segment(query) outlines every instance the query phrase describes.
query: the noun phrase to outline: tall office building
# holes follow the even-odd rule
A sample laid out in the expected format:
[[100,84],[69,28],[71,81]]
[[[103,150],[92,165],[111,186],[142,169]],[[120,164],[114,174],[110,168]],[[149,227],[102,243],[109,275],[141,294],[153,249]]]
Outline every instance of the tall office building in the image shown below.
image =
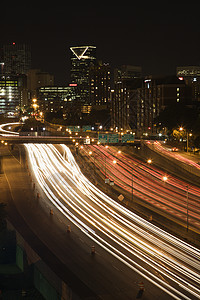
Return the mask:
[[30,46],[25,44],[23,44],[11,43],[13,44],[3,45],[3,57],[2,57],[4,65],[4,72],[6,75],[9,74],[17,75],[18,74],[27,74],[28,71],[31,67],[31,53]]
[[96,47],[94,46],[80,46],[78,47],[72,47],[70,48],[71,52],[71,84],[72,84],[77,87],[76,88],[76,96],[78,101],[79,99],[81,103],[85,104],[89,104],[90,99],[89,94],[89,74],[90,66],[91,64],[95,64],[96,58]]
[[176,105],[177,104],[184,105],[189,104],[189,91],[184,81],[180,80],[175,76],[156,77],[150,76],[144,79],[141,88],[138,88],[136,94],[135,93],[137,106],[136,107],[136,118],[135,122],[137,135],[140,136],[143,134],[155,134],[157,130],[155,123],[155,119],[160,113],[164,108]]
[[93,65],[93,63],[90,67],[89,75],[90,89],[90,104],[93,106],[107,106],[107,105],[110,101],[111,83],[110,70],[110,66],[111,65],[107,64],[98,63],[97,65]]
[[142,83],[141,77],[142,75],[142,68],[139,66],[126,65],[122,65],[122,66],[114,70],[114,92],[112,93],[111,114],[111,123],[113,128],[117,128],[120,130],[128,130],[132,129],[136,127],[135,123],[136,121],[136,110],[137,102],[135,98],[135,90],[140,87],[141,87]]

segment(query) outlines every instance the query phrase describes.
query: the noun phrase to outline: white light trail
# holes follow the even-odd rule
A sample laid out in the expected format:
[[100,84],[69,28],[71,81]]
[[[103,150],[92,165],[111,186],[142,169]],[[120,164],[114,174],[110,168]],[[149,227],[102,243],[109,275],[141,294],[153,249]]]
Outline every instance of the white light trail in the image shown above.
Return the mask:
[[24,123],[16,122],[15,123],[11,123],[1,124],[0,127],[0,135],[4,136],[8,136],[9,133],[9,137],[11,135],[19,135],[19,134],[18,132],[8,131],[10,130],[5,130],[4,127],[15,125],[21,125]]
[[[121,261],[172,296],[176,299],[191,299],[181,290],[184,290],[192,295],[192,297],[200,297],[200,251],[196,248],[173,236],[153,225],[122,206],[116,202],[94,186],[81,172],[68,147],[62,145],[66,160],[53,145],[36,144],[25,144],[34,174],[39,184],[48,198],[65,216],[85,233],[89,237]],[[179,290],[157,276],[155,272],[160,273],[182,289]],[[146,270],[142,265],[143,262],[149,265],[150,270]],[[136,264],[135,256],[142,262]],[[129,254],[125,255],[124,251]]]

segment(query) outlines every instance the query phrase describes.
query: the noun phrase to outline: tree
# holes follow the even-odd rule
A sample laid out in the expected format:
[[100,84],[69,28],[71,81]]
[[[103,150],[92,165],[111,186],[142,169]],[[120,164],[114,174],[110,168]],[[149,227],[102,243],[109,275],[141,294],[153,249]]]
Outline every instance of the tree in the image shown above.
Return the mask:
[[170,132],[174,129],[176,129],[182,126],[188,131],[191,130],[195,133],[196,132],[197,134],[200,129],[200,114],[198,110],[194,108],[186,106],[187,105],[182,105],[178,102],[177,104],[166,107],[163,111],[161,111],[159,116],[155,119],[156,124],[159,125],[161,124],[162,127],[167,127]]

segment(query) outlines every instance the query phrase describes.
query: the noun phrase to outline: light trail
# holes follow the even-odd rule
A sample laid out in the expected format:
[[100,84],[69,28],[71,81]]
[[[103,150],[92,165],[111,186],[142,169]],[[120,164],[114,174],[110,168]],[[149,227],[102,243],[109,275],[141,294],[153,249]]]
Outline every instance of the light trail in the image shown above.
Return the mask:
[[13,123],[0,124],[0,135],[3,136],[18,135],[20,134],[18,132],[8,131],[10,130],[5,130],[4,127],[6,127],[14,125],[21,125],[24,123],[17,122]]
[[180,153],[171,152],[171,149],[167,149],[166,147],[163,147],[161,143],[157,141],[153,143],[146,143],[147,146],[152,149],[159,152],[160,153],[169,156],[178,160],[186,164],[196,168],[200,170],[200,165],[195,162],[194,161],[179,154]]
[[[165,173],[146,163],[144,163],[128,155],[118,154],[112,147],[106,148],[102,146],[84,146],[83,150],[85,155],[90,159],[89,151],[92,151],[93,155],[95,155],[95,166],[105,175],[105,157],[106,159],[106,166],[107,174],[111,180],[114,180],[115,184],[119,186],[123,189],[152,205],[176,218],[176,219],[181,221],[185,226],[186,222],[186,212],[187,188],[188,192],[189,214],[188,216],[189,224],[198,231],[200,227],[200,189],[192,185],[188,185],[183,181],[176,178],[170,175],[166,183],[162,182],[162,179]],[[117,164],[113,165],[113,160],[117,160]]]
[[[53,145],[35,144],[25,144],[33,171],[38,182],[46,195],[52,202],[63,214],[89,237],[121,261],[170,295],[176,299],[191,299],[200,297],[200,251],[196,248],[176,238],[136,215],[116,202],[94,186],[81,172],[70,151],[65,145],[61,145],[67,159],[64,159],[59,152]],[[165,277],[165,281],[156,275],[157,272]],[[148,264],[148,270],[143,267],[142,264]]]

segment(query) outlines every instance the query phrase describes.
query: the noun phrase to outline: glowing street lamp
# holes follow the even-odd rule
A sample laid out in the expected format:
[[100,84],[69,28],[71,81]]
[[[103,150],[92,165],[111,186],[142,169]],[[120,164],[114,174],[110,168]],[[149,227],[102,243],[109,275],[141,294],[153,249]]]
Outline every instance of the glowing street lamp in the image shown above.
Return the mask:
[[[186,134],[186,152],[188,152],[189,141],[189,137],[193,136],[192,135],[192,133],[188,133],[185,129]],[[179,129],[180,132],[183,132],[184,130],[184,128],[181,126]]]
[[162,179],[165,183],[168,179],[168,177],[167,176],[163,176]]

